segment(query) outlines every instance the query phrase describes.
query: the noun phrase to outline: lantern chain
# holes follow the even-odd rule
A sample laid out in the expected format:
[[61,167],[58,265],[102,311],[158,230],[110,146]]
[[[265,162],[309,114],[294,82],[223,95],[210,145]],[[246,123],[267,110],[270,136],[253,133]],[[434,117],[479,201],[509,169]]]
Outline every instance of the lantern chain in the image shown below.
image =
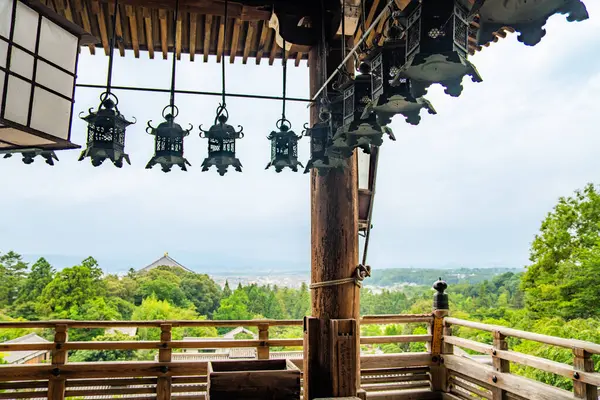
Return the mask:
[[175,105],[174,101],[175,97],[176,68],[176,46],[177,24],[179,8],[179,0],[176,0],[173,21],[173,25],[172,29],[173,35],[173,51],[172,72],[171,81],[170,102],[170,106],[172,113],[174,113]]
[[110,94],[112,85],[112,77],[113,65],[114,51],[116,35],[116,27],[118,8],[118,0],[114,0],[114,7],[112,19],[112,31],[110,43],[109,58],[108,70],[107,75],[106,93],[107,97]]
[[[224,109],[226,108],[226,87],[225,68],[224,53],[221,59],[222,68],[222,103],[221,108]],[[227,30],[228,8],[228,0],[225,0],[224,5],[225,9],[224,10],[224,14],[223,29],[224,41],[227,34]]]
[[287,72],[287,61],[285,55],[286,57],[286,42],[284,38],[283,40],[283,51],[282,55],[283,73],[283,82],[282,105],[282,121],[285,122],[286,120],[285,112],[286,110],[286,94]]

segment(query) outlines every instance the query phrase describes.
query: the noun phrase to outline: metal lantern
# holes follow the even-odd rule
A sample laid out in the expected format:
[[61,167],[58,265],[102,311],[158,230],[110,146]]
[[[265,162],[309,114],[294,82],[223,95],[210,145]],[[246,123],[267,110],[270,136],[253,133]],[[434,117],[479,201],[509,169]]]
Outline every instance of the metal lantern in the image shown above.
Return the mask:
[[41,149],[25,149],[27,150],[15,151],[5,153],[4,158],[6,159],[12,157],[13,153],[20,152],[23,158],[22,159],[23,163],[27,164],[31,164],[34,162],[34,158],[38,155],[45,159],[45,162],[49,165],[54,166],[54,160],[59,161],[59,160],[54,151]]
[[331,169],[341,169],[347,166],[347,159],[335,151],[331,151],[332,139],[332,123],[331,112],[328,108],[322,107],[319,114],[320,121],[309,128],[307,123],[305,127],[304,135],[310,137],[310,149],[311,157],[307,164],[304,173],[308,173],[311,169],[316,168],[320,174],[325,174]]
[[131,164],[128,154],[124,153],[125,139],[125,133],[127,126],[135,123],[135,118],[133,122],[128,121],[118,110],[118,99],[115,95],[111,93],[111,88],[115,40],[116,34],[116,25],[118,10],[118,0],[115,0],[112,21],[113,28],[110,43],[109,59],[107,76],[106,91],[100,97],[100,104],[95,114],[90,107],[89,111],[89,115],[85,117],[80,117],[88,123],[87,140],[87,147],[80,155],[79,161],[84,160],[87,156],[91,158],[92,165],[96,167],[101,165],[107,158],[111,160],[116,167],[121,168],[123,165],[123,158],[129,164]]
[[[184,137],[188,136],[193,127],[190,125],[189,129],[185,130],[178,124],[174,122],[179,112],[177,106],[168,106],[163,109],[162,115],[165,120],[155,128],[151,124],[152,120],[148,122],[148,126],[146,132],[155,136],[155,152],[153,156],[146,166],[146,169],[151,169],[155,164],[160,164],[164,173],[169,172],[174,165],[179,166],[183,171],[187,171],[186,165],[191,166],[191,164],[183,157],[184,149],[183,145]],[[170,112],[166,111],[171,108]]]
[[568,22],[587,20],[589,16],[585,4],[579,0],[554,0],[532,1],[515,1],[507,5],[506,0],[476,0],[474,4],[467,0],[460,0],[461,4],[466,8],[471,10],[472,15],[479,14],[479,26],[477,39],[478,45],[483,45],[494,40],[494,33],[500,31],[505,27],[510,27],[519,33],[518,40],[526,45],[533,46],[540,42],[546,33],[544,27],[549,17],[555,14],[567,14]]
[[435,1],[431,0],[413,0],[405,10],[407,15],[405,39],[406,43],[406,63],[396,76],[395,84],[402,78],[410,78],[411,92],[417,98],[426,94],[428,87],[434,83],[438,83],[445,87],[445,93],[455,97],[459,96],[462,91],[462,80],[465,75],[469,75],[474,83],[483,81],[474,66],[467,59],[469,26],[467,12],[460,4],[458,0]]
[[234,127],[226,123],[229,116],[226,108],[222,104],[217,110],[217,115],[213,125],[206,132],[200,125],[200,137],[208,139],[208,157],[202,162],[202,171],[208,171],[211,166],[215,166],[218,173],[222,176],[226,173],[229,166],[234,167],[236,171],[242,172],[242,165],[238,158],[236,158],[235,149],[236,139],[240,139],[244,137],[242,126],[238,126],[239,131],[236,131]]
[[131,165],[128,154],[124,153],[125,139],[125,131],[128,126],[135,123],[127,120],[120,112],[118,108],[118,97],[106,91],[100,98],[101,102],[96,113],[89,109],[89,115],[81,118],[88,123],[87,143],[87,147],[81,154],[79,160],[80,161],[87,157],[91,158],[92,165],[96,167],[100,165],[107,159],[111,160],[116,167],[121,168],[124,160]]
[[405,42],[402,37],[403,31],[396,25],[390,25],[386,33],[386,38],[382,46],[375,48],[369,55],[371,70],[372,100],[365,109],[362,117],[367,118],[369,113],[374,112],[380,125],[386,125],[390,123],[393,116],[401,113],[405,118],[406,122],[416,126],[421,121],[420,112],[423,108],[431,114],[437,113],[429,101],[421,97],[415,98],[410,91],[411,81],[406,78],[401,78],[393,84],[394,79],[406,61]]
[[278,131],[272,131],[270,135],[267,137],[271,142],[271,160],[268,164],[265,169],[267,169],[272,166],[275,167],[275,171],[279,173],[285,168],[288,167],[294,172],[298,172],[298,166],[303,167],[302,163],[298,161],[298,141],[303,137],[300,135],[296,135],[291,129],[291,123],[282,117],[276,124]]
[[362,63],[359,68],[360,74],[342,86],[343,110],[343,126],[338,128],[333,138],[333,148],[338,150],[344,155],[349,157],[352,153],[352,149],[359,147],[363,149],[366,153],[370,152],[371,145],[376,146],[380,146],[383,142],[382,138],[383,134],[382,128],[378,122],[376,114],[372,113],[364,113],[366,107],[372,100],[371,94],[372,90],[371,80],[370,67],[367,63]]

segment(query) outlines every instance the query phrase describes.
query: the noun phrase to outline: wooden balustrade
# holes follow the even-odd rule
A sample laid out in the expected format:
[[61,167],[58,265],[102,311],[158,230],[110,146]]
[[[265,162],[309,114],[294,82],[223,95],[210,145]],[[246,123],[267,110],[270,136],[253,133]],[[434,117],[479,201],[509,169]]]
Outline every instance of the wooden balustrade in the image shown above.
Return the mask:
[[[53,328],[55,332],[54,343],[0,343],[0,352],[11,351],[46,350],[52,351],[52,364],[10,365],[0,365],[0,399],[29,398],[45,398],[56,400],[72,397],[132,395],[134,399],[203,399],[206,386],[207,361],[179,361],[173,356],[178,349],[256,348],[257,359],[276,358],[278,353],[273,351],[273,347],[303,347],[302,338],[291,338],[281,339],[270,337],[270,328],[282,326],[301,326],[301,320],[200,321],[62,321],[0,322],[0,328]],[[411,353],[362,355],[361,359],[363,388],[370,398],[393,398],[399,394],[409,396],[430,391],[429,369],[432,364],[430,353]],[[160,328],[160,340],[146,341],[67,341],[68,330],[115,327]],[[240,326],[258,328],[258,338],[246,340],[223,340],[218,338],[203,340],[172,340],[173,329],[184,327],[235,327]],[[67,353],[74,350],[157,350],[156,362],[142,361],[73,363],[67,360]],[[366,316],[361,319],[360,324],[395,324],[418,323],[430,324],[433,320],[432,315],[385,315],[381,316]],[[431,342],[432,335],[363,336],[360,341],[361,345]],[[304,361],[300,358],[291,360],[301,369]]]
[[[476,398],[494,400],[514,399],[519,400],[551,400],[574,399],[598,400],[598,386],[600,386],[600,373],[594,371],[591,355],[600,353],[600,345],[583,341],[555,337],[498,326],[446,317],[444,323],[446,328],[443,338],[444,345],[447,346],[444,356],[444,364],[448,372],[448,389],[444,395],[448,399],[469,399]],[[553,361],[540,357],[509,350],[507,342],[508,337],[532,341],[542,344],[571,349],[574,354],[573,365]],[[511,362],[568,378],[573,380],[573,392],[568,391],[514,374],[510,372]],[[452,336],[451,326],[459,326],[493,333],[493,344],[488,344],[468,339]],[[471,350],[491,357],[491,366],[477,361],[472,357],[459,356],[450,346]]]
[[[69,321],[1,322],[0,328],[54,328],[54,343],[0,343],[0,352],[11,351],[47,350],[53,352],[50,364],[0,365],[0,399],[45,398],[56,400],[72,397],[130,395],[132,399],[202,399],[206,390],[207,361],[180,361],[174,357],[175,351],[182,349],[255,348],[257,359],[276,358],[278,354],[272,347],[302,347],[304,341],[299,338],[278,339],[271,336],[271,328],[281,326],[300,326],[302,321],[253,320],[249,321]],[[359,324],[393,324],[422,323],[431,327],[428,335],[363,336],[359,339],[362,346],[390,343],[426,343],[429,351],[418,353],[380,354],[362,354],[361,359],[361,386],[368,398],[398,400],[404,399],[489,400],[550,400],[575,399],[598,400],[599,373],[594,371],[592,356],[600,353],[600,345],[582,341],[559,338],[453,318],[434,313],[430,315],[400,315],[364,316]],[[160,341],[70,341],[67,334],[71,329],[125,327],[160,328]],[[172,340],[173,328],[193,326],[235,327],[240,326],[257,327],[259,338],[246,340]],[[78,363],[68,362],[68,352],[75,350],[149,350],[157,350],[157,361],[98,362]],[[556,362],[539,357],[510,350],[506,338],[517,338],[573,350],[573,365]],[[567,391],[511,373],[512,362],[573,379],[573,391]],[[453,335],[457,331],[454,327],[462,327],[489,332],[493,335],[493,344],[487,344]],[[457,352],[460,347],[489,357],[487,362]],[[303,368],[303,358],[292,359],[299,368]]]

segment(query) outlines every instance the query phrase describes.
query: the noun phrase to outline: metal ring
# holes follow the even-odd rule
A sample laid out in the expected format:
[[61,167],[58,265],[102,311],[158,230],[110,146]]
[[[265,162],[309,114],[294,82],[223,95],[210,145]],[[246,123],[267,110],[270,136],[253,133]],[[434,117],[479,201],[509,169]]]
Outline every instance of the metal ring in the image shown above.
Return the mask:
[[100,96],[100,99],[101,103],[102,103],[112,97],[114,105],[117,106],[119,102],[118,97],[111,92],[107,92],[103,92]]
[[322,122],[326,122],[330,120],[332,115],[330,111],[324,110],[323,110],[319,112],[319,118]]
[[174,118],[176,118],[178,116],[179,112],[179,110],[177,106],[173,105],[167,105],[162,111],[162,115],[166,120],[166,115],[168,115],[169,114],[165,114],[165,111],[170,108],[171,110],[171,111],[170,115]]
[[290,121],[287,118],[283,117],[276,122],[276,127],[281,130],[282,126],[286,125],[289,131],[291,129],[292,125]]

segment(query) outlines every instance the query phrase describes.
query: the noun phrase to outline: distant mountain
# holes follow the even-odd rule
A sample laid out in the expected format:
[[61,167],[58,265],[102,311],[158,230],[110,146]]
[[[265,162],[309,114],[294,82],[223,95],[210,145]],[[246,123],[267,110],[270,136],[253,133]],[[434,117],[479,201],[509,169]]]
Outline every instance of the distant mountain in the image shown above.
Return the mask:
[[447,269],[415,268],[401,268],[379,269],[372,271],[372,276],[365,282],[367,286],[391,287],[397,285],[404,284],[431,285],[440,277],[449,284],[464,283],[476,283],[491,279],[497,275],[508,272],[516,273],[523,272],[525,269],[509,268],[499,267],[501,268],[451,268]]

